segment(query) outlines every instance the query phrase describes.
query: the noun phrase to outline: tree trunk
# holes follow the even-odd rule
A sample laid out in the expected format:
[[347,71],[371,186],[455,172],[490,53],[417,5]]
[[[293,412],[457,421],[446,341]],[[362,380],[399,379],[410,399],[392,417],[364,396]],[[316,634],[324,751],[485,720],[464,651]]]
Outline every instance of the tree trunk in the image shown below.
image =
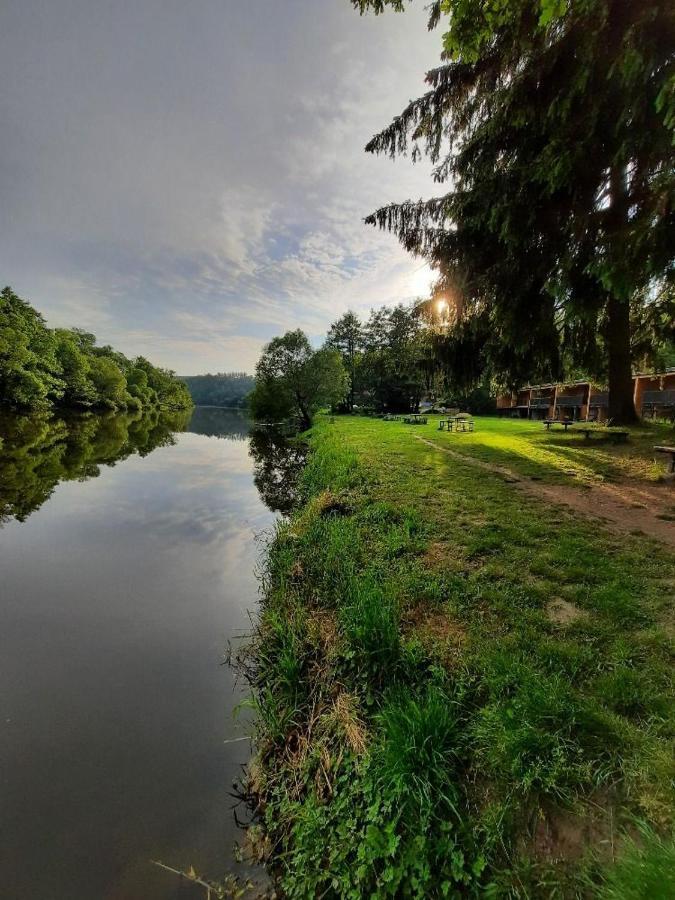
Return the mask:
[[608,326],[607,330],[609,383],[609,409],[608,414],[613,424],[624,425],[635,424],[638,420],[634,403],[630,345],[630,303],[611,294],[608,301]]
[[[617,296],[616,291],[611,291],[608,301],[608,326],[607,331],[609,383],[609,417],[615,424],[626,425],[635,424],[638,420],[634,402],[631,364],[630,331],[630,304],[628,298]],[[626,170],[625,166],[615,164],[610,171],[610,185],[611,207],[609,215],[611,239],[617,248],[621,246],[624,230],[627,222],[628,200]]]
[[303,431],[312,427],[312,417],[307,407],[304,396],[296,389],[295,394],[296,403],[299,414],[300,423]]

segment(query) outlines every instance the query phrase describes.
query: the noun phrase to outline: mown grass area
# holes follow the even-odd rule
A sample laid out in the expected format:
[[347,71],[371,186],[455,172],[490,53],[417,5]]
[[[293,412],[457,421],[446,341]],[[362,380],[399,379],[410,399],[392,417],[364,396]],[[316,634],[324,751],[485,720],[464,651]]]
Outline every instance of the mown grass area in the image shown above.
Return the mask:
[[[625,443],[613,443],[612,432],[619,430],[602,426],[586,426],[584,422],[574,425],[566,432],[557,424],[547,431],[542,422],[491,417],[476,418],[476,431],[463,434],[438,432],[438,422],[441,417],[433,417],[428,420],[436,432],[434,436],[450,442],[454,449],[467,451],[485,461],[510,467],[516,471],[548,481],[564,481],[572,477],[583,484],[606,480],[637,479],[645,481],[656,481],[664,474],[666,462],[664,456],[654,458],[654,445],[675,445],[675,428],[672,424],[644,422],[630,430],[629,440]],[[593,433],[588,440],[577,428],[592,427]],[[423,431],[429,436],[428,428]]]
[[[675,584],[675,557],[646,538],[619,537],[565,511],[546,509],[498,478],[414,440],[434,431],[368,419],[343,418],[319,424],[310,435],[311,455],[301,483],[305,503],[291,520],[280,525],[269,553],[262,615],[249,659],[259,716],[258,753],[250,768],[250,788],[260,804],[260,834],[283,895],[290,897],[636,897],[635,878],[649,878],[650,898],[672,897],[673,743],[672,597]],[[531,444],[549,454],[547,442],[518,423],[494,421],[494,431],[456,436],[467,453],[490,454],[495,442]]]

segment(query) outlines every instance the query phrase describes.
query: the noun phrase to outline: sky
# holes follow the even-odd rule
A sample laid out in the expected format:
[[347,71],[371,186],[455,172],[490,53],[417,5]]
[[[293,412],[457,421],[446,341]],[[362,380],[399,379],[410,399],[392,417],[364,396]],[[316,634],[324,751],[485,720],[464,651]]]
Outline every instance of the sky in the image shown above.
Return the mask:
[[318,345],[330,323],[348,308],[366,316],[370,308],[425,296],[432,276],[427,267],[404,252],[393,236],[364,226],[363,217],[388,202],[434,194],[428,164],[369,156],[363,149],[367,140],[424,91],[424,72],[438,63],[441,32],[428,34],[423,0],[401,14],[360,17],[345,0],[0,0],[0,279],[40,310],[52,327],[83,327],[130,356],[141,354],[182,374],[240,370],[251,371],[265,341],[298,326]]

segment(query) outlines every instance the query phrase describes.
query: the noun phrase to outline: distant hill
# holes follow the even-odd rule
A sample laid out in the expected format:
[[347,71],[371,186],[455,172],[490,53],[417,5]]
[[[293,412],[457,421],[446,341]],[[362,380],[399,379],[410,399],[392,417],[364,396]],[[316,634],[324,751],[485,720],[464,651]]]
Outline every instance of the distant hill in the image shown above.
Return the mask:
[[246,397],[253,389],[255,385],[254,377],[242,372],[234,372],[189,376],[180,376],[180,380],[186,384],[194,403],[199,406],[219,406],[231,408],[243,408],[246,404]]

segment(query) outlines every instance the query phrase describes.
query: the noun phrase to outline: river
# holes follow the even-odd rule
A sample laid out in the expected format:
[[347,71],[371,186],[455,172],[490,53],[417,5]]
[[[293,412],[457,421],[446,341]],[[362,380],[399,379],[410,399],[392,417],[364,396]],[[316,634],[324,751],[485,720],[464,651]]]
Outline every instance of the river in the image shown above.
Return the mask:
[[137,419],[121,416],[0,418],[0,785],[0,894],[8,900],[152,900],[205,896],[149,863],[152,859],[219,878],[233,863],[232,847],[239,836],[230,791],[251,748],[232,712],[245,693],[223,659],[229,643],[246,634],[258,597],[255,569],[262,547],[256,537],[272,528],[277,513],[266,505],[285,506],[287,477],[264,447],[252,458],[247,419],[234,411],[197,408],[191,417]]

